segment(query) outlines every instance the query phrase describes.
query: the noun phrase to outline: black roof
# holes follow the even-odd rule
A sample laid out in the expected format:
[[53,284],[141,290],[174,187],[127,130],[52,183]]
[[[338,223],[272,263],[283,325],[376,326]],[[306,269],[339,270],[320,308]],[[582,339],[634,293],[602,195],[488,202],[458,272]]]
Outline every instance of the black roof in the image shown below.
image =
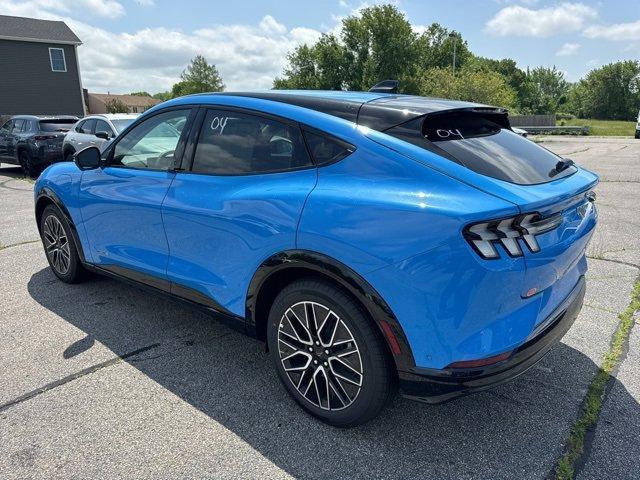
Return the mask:
[[5,39],[41,42],[47,42],[78,45],[82,43],[70,28],[64,22],[60,21],[41,20],[32,18],[0,15],[0,39]]
[[312,91],[300,91],[273,90],[258,92],[226,92],[221,95],[242,96],[282,102],[326,113],[379,131],[383,131],[422,116],[445,111],[463,110],[468,111],[482,111],[496,113],[508,113],[505,109],[467,102],[436,98],[407,95],[362,92]]

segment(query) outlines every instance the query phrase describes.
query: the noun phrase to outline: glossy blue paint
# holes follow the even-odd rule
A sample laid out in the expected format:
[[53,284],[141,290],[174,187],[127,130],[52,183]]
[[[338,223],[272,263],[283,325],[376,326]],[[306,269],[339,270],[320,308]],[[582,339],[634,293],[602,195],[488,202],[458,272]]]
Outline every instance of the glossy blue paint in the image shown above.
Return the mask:
[[[385,134],[318,112],[275,101],[241,96],[195,95],[165,102],[142,115],[130,128],[165,108],[181,105],[229,106],[277,115],[322,130],[356,146],[355,152],[343,160],[327,166],[282,173],[236,176],[219,176],[111,168],[80,172],[73,164],[56,164],[45,171],[36,184],[36,194],[45,186],[54,190],[69,208],[89,261],[97,265],[116,264],[193,288],[237,315],[243,315],[250,280],[264,260],[284,250],[301,249],[329,256],[359,274],[382,296],[399,322],[411,346],[417,367],[443,368],[453,362],[494,356],[522,345],[538,323],[565,299],[586,269],[584,251],[598,219],[594,207],[578,210],[585,201],[584,192],[597,184],[597,176],[581,167],[575,174],[541,185],[517,185],[480,175],[454,162]],[[462,237],[462,228],[473,222],[511,216],[532,211],[563,214],[563,222],[556,230],[537,236],[542,252],[512,259],[500,245],[500,259],[483,261]],[[296,94],[364,102],[384,98],[385,94],[350,92],[292,92]],[[527,299],[522,296],[533,286],[539,293]]]
[[166,280],[166,269],[169,256],[169,251],[160,208],[175,174],[171,172],[107,167],[82,172],[81,185],[79,191],[79,201],[89,249],[92,253],[93,263],[99,266],[117,266],[130,268]]
[[244,316],[246,295],[250,280],[262,262],[275,253],[295,247],[296,228],[307,196],[316,183],[317,170],[313,168],[293,172],[258,175],[220,176],[178,173],[162,206],[162,212],[170,253],[167,275],[171,281],[194,289],[210,297],[235,315]]

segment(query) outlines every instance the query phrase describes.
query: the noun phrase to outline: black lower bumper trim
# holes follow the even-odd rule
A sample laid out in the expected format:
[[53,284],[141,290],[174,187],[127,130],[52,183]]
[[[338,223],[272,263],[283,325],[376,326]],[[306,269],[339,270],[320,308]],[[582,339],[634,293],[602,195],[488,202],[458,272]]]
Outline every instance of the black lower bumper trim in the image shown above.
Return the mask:
[[417,367],[407,372],[399,372],[399,381],[400,391],[403,396],[415,400],[430,403],[441,403],[462,396],[487,389],[508,381],[523,373],[539,361],[555,346],[571,327],[581,309],[585,292],[585,280],[582,276],[572,291],[557,309],[543,323],[547,323],[546,328],[515,350],[509,359],[486,367],[466,369],[446,369],[442,370],[421,368]]

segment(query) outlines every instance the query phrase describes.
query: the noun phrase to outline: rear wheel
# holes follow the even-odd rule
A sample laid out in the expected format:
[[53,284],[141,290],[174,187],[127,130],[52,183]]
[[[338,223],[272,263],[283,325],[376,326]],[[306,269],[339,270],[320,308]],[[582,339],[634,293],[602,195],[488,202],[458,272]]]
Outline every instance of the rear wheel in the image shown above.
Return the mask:
[[73,161],[73,156],[75,153],[76,152],[72,149],[70,148],[66,150],[65,151],[64,156],[63,156],[65,161]]
[[32,158],[29,152],[25,150],[22,150],[19,155],[19,162],[22,169],[25,175],[32,178],[37,176],[39,171],[34,167],[33,163]]
[[325,422],[338,427],[352,427],[363,423],[375,417],[389,400],[393,392],[392,371],[386,356],[383,341],[360,307],[347,295],[327,282],[312,279],[297,281],[289,285],[278,295],[270,311],[267,333],[270,352],[280,378],[287,390],[305,410]]
[[635,134],[635,138],[638,139],[640,139],[640,130],[636,130]]
[[56,276],[65,283],[76,283],[81,280],[84,272],[71,232],[71,228],[64,216],[55,205],[50,205],[45,208],[40,221],[40,228],[41,236],[47,259],[51,268]]

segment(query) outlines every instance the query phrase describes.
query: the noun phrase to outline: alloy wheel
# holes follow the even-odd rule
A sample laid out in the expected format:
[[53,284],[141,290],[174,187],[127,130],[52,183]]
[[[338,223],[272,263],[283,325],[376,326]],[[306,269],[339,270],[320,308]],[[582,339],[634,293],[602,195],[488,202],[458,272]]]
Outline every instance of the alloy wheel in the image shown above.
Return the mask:
[[59,274],[64,275],[69,271],[71,257],[68,238],[66,234],[63,226],[59,219],[54,215],[49,215],[44,221],[43,236],[46,253],[52,266]]
[[296,389],[308,402],[324,410],[341,410],[351,405],[356,399],[362,387],[363,375],[363,366],[359,348],[351,331],[342,319],[331,309],[317,302],[303,301],[289,307],[281,318],[278,327],[278,351],[281,364],[288,378]]

